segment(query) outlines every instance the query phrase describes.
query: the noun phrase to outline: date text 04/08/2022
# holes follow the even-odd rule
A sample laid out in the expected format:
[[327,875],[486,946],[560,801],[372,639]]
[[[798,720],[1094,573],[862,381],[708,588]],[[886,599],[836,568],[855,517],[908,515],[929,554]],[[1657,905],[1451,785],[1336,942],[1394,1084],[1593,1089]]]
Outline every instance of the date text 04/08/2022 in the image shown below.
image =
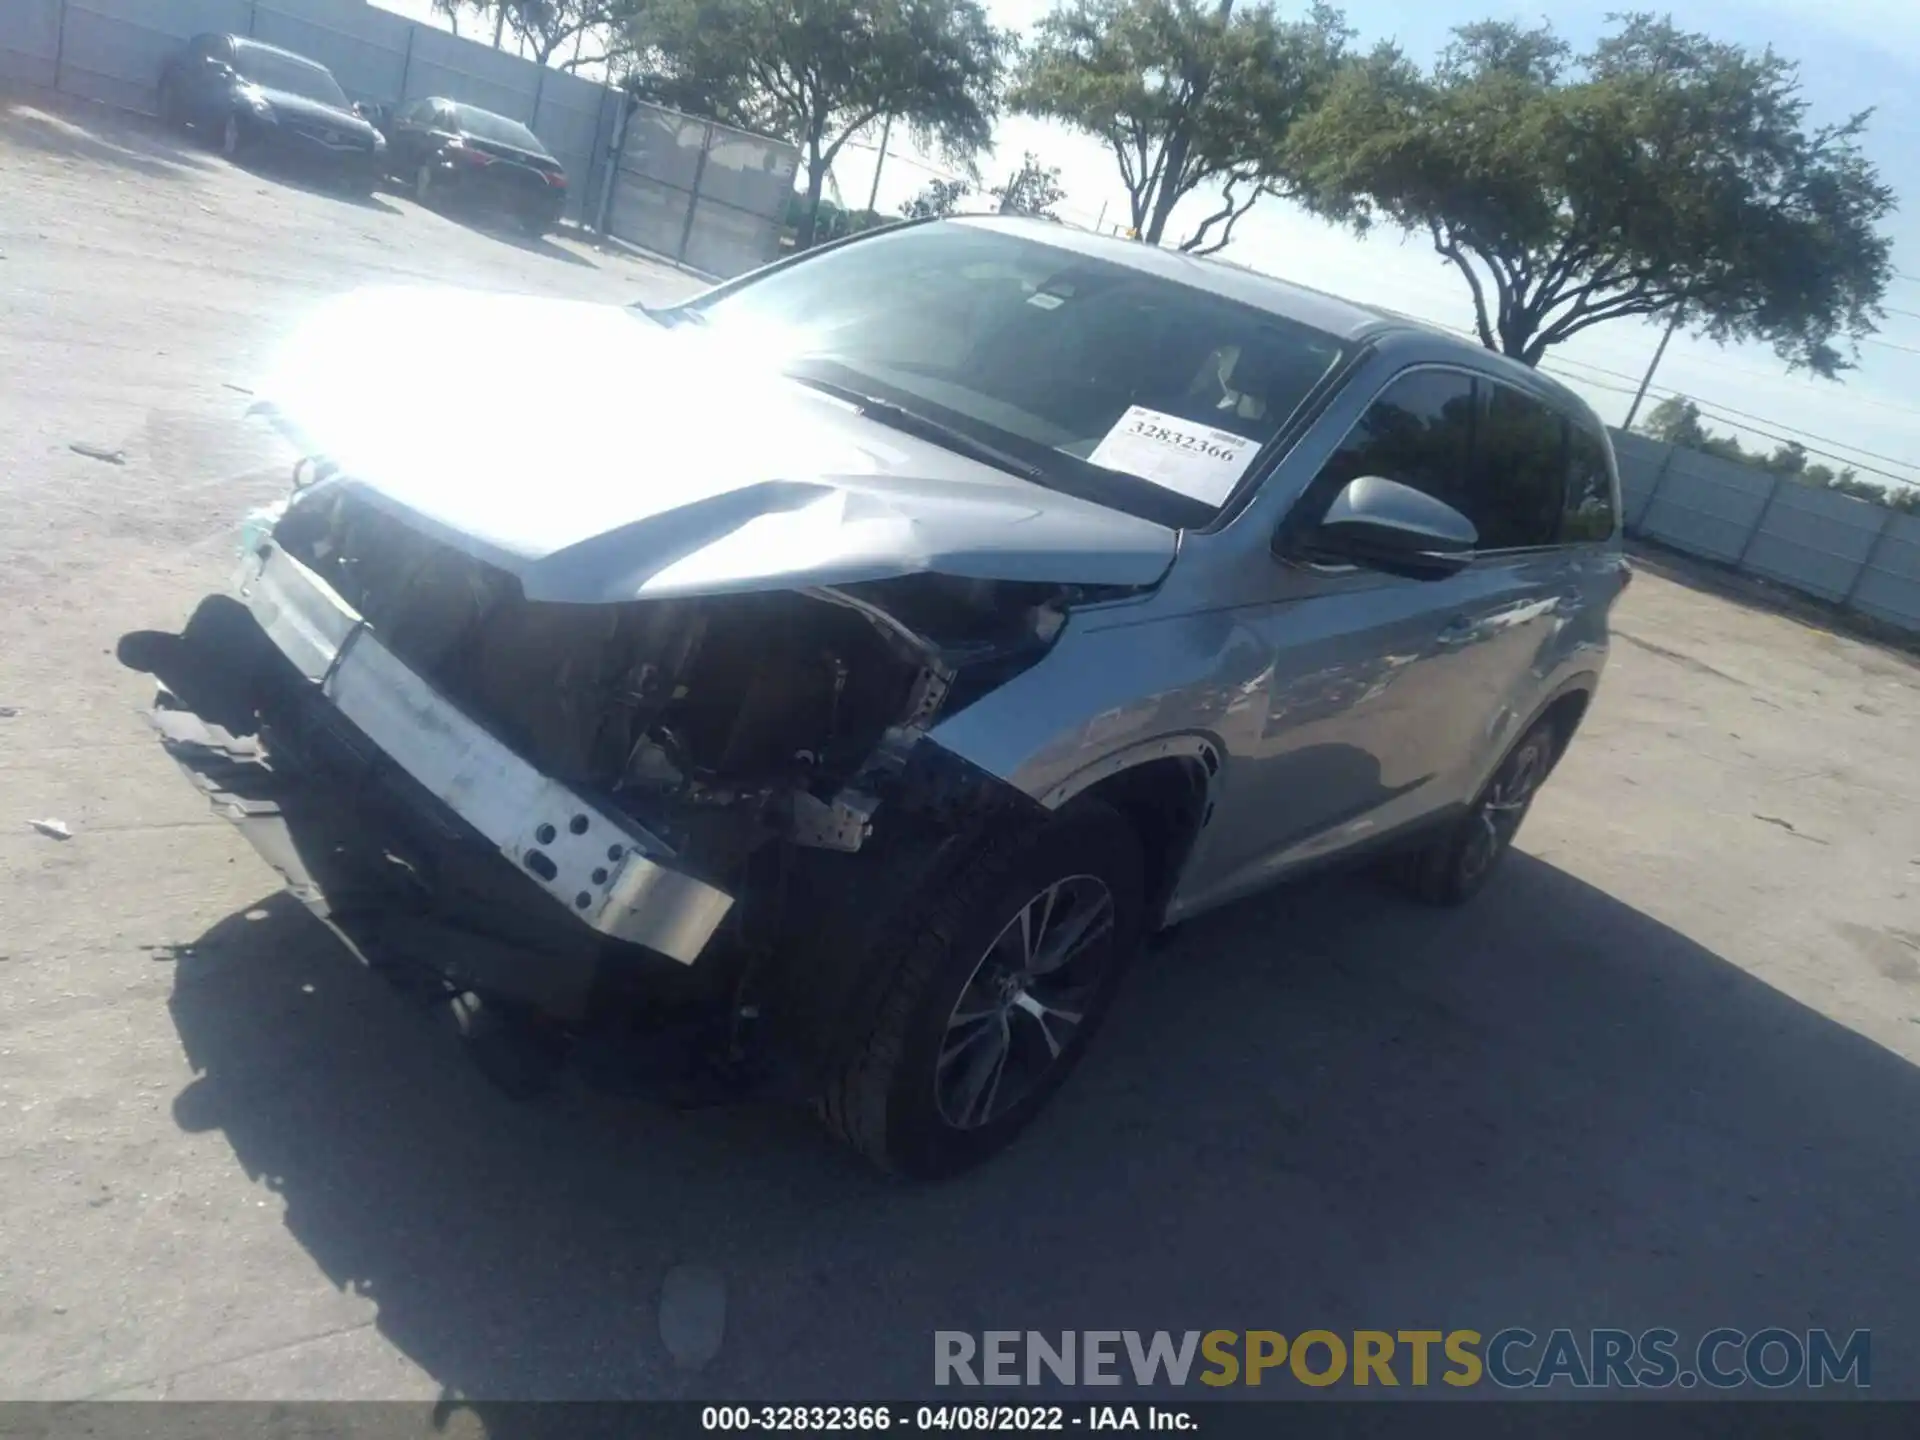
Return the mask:
[[1197,1429],[1191,1413],[1174,1407],[1123,1405],[924,1405],[915,1407],[878,1405],[704,1406],[701,1413],[701,1430],[711,1432],[881,1432],[897,1429],[910,1432],[962,1432],[985,1433],[1138,1430],[1174,1433]]

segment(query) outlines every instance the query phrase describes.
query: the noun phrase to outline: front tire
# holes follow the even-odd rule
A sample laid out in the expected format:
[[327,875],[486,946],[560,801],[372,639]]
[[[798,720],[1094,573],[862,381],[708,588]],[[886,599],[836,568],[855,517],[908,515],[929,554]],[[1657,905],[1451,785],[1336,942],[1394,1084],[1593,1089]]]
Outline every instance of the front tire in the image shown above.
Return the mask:
[[907,921],[882,942],[887,984],[872,1029],[825,1090],[820,1109],[830,1128],[882,1170],[922,1180],[950,1175],[985,1160],[1013,1141],[1071,1072],[1101,1020],[1142,934],[1144,877],[1139,843],[1125,818],[1107,806],[1085,801],[1037,830],[986,839],[937,892],[903,900]]
[[1559,740],[1551,722],[1540,721],[1512,748],[1465,815],[1425,848],[1406,856],[1398,876],[1407,892],[1427,903],[1444,907],[1461,905],[1481,891],[1510,847],[1540,787],[1553,767]]
[[220,146],[222,155],[230,161],[236,161],[245,147],[245,136],[237,116],[230,113],[225,120],[220,133]]

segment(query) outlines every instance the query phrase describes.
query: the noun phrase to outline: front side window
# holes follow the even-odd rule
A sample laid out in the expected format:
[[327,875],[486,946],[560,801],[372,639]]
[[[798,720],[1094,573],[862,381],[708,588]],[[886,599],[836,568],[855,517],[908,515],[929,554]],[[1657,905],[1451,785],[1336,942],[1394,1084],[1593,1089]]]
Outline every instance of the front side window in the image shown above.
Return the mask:
[[1219,512],[1255,459],[1347,352],[1339,338],[1196,287],[998,226],[960,222],[909,227],[859,240],[691,304],[686,311],[802,381],[812,378],[913,411],[1020,460],[1044,484],[1173,526],[1203,525]]
[[1475,381],[1464,372],[1422,368],[1395,379],[1374,401],[1322,469],[1302,503],[1316,522],[1342,488],[1355,479],[1371,475],[1406,485],[1465,511],[1476,414]]

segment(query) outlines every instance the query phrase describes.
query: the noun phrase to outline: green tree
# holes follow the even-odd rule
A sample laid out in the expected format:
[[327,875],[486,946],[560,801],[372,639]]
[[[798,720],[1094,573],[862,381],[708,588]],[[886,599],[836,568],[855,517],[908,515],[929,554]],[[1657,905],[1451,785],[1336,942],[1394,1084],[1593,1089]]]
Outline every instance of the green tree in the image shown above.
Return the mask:
[[1890,271],[1890,246],[1879,228],[1894,200],[1858,147],[1869,113],[1832,125],[1810,126],[1794,63],[1677,29],[1670,21],[1636,13],[1614,17],[1613,30],[1580,57],[1550,30],[1489,21],[1462,27],[1429,74],[1392,55],[1345,72],[1325,104],[1293,130],[1290,151],[1306,197],[1330,216],[1424,233],[1469,286],[1481,343],[1534,365],[1560,341],[1610,320],[1684,311],[1689,329],[1718,341],[1765,340],[1790,364],[1831,378],[1850,363],[1838,347],[1872,333]]
[[1264,194],[1291,194],[1293,183],[1286,140],[1293,125],[1316,105],[1333,79],[1352,34],[1339,11],[1323,4],[1313,6],[1303,21],[1283,22],[1268,2],[1235,9],[1235,0],[1066,0],[1038,23],[1010,99],[1023,112],[1060,121],[1103,140],[1112,152],[1129,195],[1133,230],[1148,243],[1161,244],[1176,204],[1203,186],[1220,187],[1222,205],[1179,248],[1207,253],[1225,246],[1235,223]]
[[[502,0],[501,7],[506,26],[521,43],[525,53],[541,65],[551,64],[563,48],[572,44],[575,53],[557,62],[560,69],[573,70],[588,64],[617,63],[629,54],[628,28],[640,6],[640,0]],[[589,36],[595,40],[595,48],[589,53],[584,47]]]
[[1043,166],[1032,152],[1026,152],[1019,167],[1004,184],[991,190],[1000,213],[1052,218],[1055,207],[1065,199],[1065,192],[1060,183],[1058,167]]
[[991,26],[979,0],[648,0],[630,25],[635,48],[647,60],[653,94],[702,97],[713,107],[707,113],[788,139],[800,146],[806,175],[806,209],[796,239],[801,248],[811,243],[822,189],[833,162],[848,141],[883,116],[905,123],[919,142],[966,163],[990,144],[1011,38]]
[[903,207],[903,217],[911,219],[924,219],[948,216],[959,212],[973,188],[967,180],[936,178],[930,182]]
[[1707,436],[1698,406],[1684,395],[1673,395],[1663,399],[1650,410],[1640,424],[1639,429],[1651,438],[1673,445],[1696,449]]

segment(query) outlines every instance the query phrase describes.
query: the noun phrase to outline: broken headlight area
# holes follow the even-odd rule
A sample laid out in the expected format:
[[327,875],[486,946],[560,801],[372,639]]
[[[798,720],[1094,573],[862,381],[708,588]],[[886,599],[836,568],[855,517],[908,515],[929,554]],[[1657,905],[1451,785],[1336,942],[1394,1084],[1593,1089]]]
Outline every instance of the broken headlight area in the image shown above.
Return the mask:
[[321,487],[295,504],[276,526],[274,540],[334,590],[399,659],[541,772],[629,813],[716,884],[739,885],[752,853],[776,839],[837,850],[859,850],[881,806],[920,803],[926,767],[908,764],[923,731],[1039,660],[1058,632],[1071,597],[1055,585],[961,580],[926,574],[811,591],[756,592],[592,605],[529,601],[513,576],[396,522],[347,487]]

